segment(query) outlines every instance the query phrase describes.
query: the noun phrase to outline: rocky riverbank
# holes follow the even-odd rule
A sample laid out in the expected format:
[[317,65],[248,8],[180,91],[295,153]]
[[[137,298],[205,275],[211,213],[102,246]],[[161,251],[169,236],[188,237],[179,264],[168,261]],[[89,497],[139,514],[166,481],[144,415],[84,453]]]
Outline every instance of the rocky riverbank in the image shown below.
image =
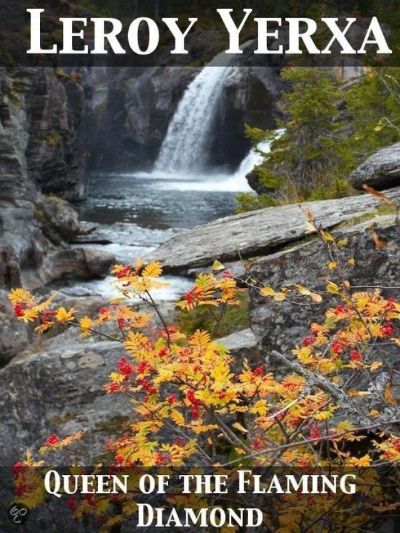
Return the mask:
[[[91,462],[98,456],[106,439],[123,431],[129,412],[129,405],[122,400],[110,402],[101,388],[121,354],[120,344],[79,339],[73,330],[59,331],[38,339],[30,329],[13,320],[5,291],[22,284],[42,295],[70,280],[83,280],[105,277],[115,259],[112,253],[88,246],[88,241],[102,236],[80,223],[76,212],[65,200],[51,195],[56,190],[68,198],[79,198],[86,188],[85,156],[76,149],[80,138],[80,125],[88,111],[85,85],[82,78],[55,72],[12,72],[1,71],[0,128],[0,317],[3,325],[0,337],[0,408],[0,431],[5,438],[0,457],[4,465],[17,460],[25,448],[38,446],[49,433],[67,434],[79,429],[86,430],[86,437],[64,460]],[[221,219],[175,235],[148,256],[162,262],[166,271],[190,276],[200,269],[207,269],[215,259],[222,261],[239,276],[244,275],[243,258],[253,265],[245,273],[270,286],[299,283],[319,291],[327,277],[320,243],[307,231],[305,210],[310,209],[321,227],[346,235],[351,244],[356,264],[351,282],[359,286],[396,279],[397,274],[399,239],[397,216],[393,207],[384,209],[378,196],[363,193],[352,197],[271,208]],[[288,351],[306,332],[306,324],[319,318],[325,309],[318,304],[298,313],[288,304],[265,304],[254,290],[250,295],[250,328],[222,340],[239,357],[266,357],[273,347]],[[365,182],[383,189],[393,204],[400,204],[399,167],[398,150],[395,145],[375,154],[352,175],[354,185],[360,188]],[[94,314],[105,302],[105,297],[82,291],[59,291],[57,302],[66,306],[72,306],[81,314]],[[373,231],[387,244],[378,251],[372,238]],[[173,321],[174,310],[170,303],[164,308]],[[70,242],[82,243],[71,248]]]
[[[13,332],[16,350],[19,342],[20,352],[0,373],[2,383],[0,429],[6,440],[1,457],[4,463],[15,461],[25,448],[40,444],[51,431],[64,435],[80,429],[86,430],[86,437],[68,454],[67,461],[92,460],[100,454],[103,442],[113,434],[121,433],[129,415],[129,406],[123,398],[111,401],[100,389],[122,353],[119,343],[102,342],[98,339],[80,340],[72,329],[48,338],[36,339],[19,326]],[[186,271],[195,266],[207,267],[214,258],[231,261],[235,259],[241,243],[248,243],[257,236],[257,247],[248,244],[243,253],[252,257],[251,268],[246,274],[269,286],[277,287],[295,283],[303,284],[317,291],[322,291],[327,279],[335,276],[327,270],[325,253],[319,240],[305,234],[305,215],[297,205],[272,209],[247,215],[252,221],[265,219],[265,223],[274,227],[264,234],[264,241],[260,231],[249,232],[249,228],[242,216],[231,217],[177,236],[160,248],[155,254],[158,258],[167,248],[171,259],[176,254],[180,259],[179,267]],[[356,265],[351,275],[351,283],[357,286],[395,283],[398,275],[400,240],[396,214],[383,214],[377,198],[367,195],[330,202],[319,202],[306,206],[317,215],[317,222],[348,239]],[[289,350],[307,333],[307,325],[319,319],[324,311],[323,303],[299,308],[287,303],[273,303],[260,299],[258,291],[250,291],[250,329],[221,340],[239,357],[268,357],[272,349]],[[83,314],[95,312],[105,301],[100,298],[64,296],[59,300]],[[377,250],[372,237],[372,230],[388,245]],[[400,202],[400,187],[386,193],[395,202]],[[7,314],[11,310],[5,309],[7,334],[14,326]],[[186,244],[186,260],[179,252],[183,239]],[[278,253],[274,236],[270,234],[279,231],[280,236]],[[285,221],[285,232],[275,224],[277,220]],[[200,230],[204,237],[198,241]],[[25,344],[29,339],[31,343],[28,348]]]

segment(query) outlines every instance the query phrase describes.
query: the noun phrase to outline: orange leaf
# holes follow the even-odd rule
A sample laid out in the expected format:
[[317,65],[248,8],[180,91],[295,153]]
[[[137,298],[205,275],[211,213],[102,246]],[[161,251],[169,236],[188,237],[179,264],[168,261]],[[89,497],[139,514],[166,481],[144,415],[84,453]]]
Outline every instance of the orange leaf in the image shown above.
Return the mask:
[[387,242],[381,239],[377,232],[374,230],[373,229],[371,236],[377,250],[382,250],[386,248],[387,246]]
[[397,400],[394,397],[392,393],[392,389],[391,384],[389,384],[386,386],[385,393],[385,400],[387,404],[391,405],[395,405],[397,404]]
[[368,193],[378,198],[385,203],[390,206],[395,206],[394,202],[392,201],[383,193],[374,189],[366,184],[363,184],[363,189]]

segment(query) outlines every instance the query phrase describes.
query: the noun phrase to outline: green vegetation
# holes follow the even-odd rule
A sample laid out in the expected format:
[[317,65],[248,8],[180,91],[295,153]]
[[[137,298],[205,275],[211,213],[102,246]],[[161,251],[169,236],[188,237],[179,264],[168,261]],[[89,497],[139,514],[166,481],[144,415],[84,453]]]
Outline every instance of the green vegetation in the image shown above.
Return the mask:
[[223,337],[249,327],[249,300],[248,291],[237,296],[241,303],[239,306],[229,307],[222,313],[218,310],[214,311],[214,309],[206,306],[196,308],[190,311],[180,311],[177,315],[177,324],[180,330],[187,335],[193,334],[196,330],[200,329],[208,331],[218,337]]
[[[265,154],[265,162],[254,171],[252,177],[259,195],[245,194],[238,195],[240,212],[293,202],[343,197],[353,193],[347,177],[358,164],[375,150],[397,141],[400,136],[400,69],[391,68],[369,69],[357,82],[343,83],[340,79],[338,70],[315,68],[286,68],[281,75],[289,88],[283,93],[280,103],[283,118],[278,121],[278,127],[284,130],[284,135],[273,140],[271,154]],[[247,127],[246,133],[256,147],[261,141],[270,139],[274,132]]]

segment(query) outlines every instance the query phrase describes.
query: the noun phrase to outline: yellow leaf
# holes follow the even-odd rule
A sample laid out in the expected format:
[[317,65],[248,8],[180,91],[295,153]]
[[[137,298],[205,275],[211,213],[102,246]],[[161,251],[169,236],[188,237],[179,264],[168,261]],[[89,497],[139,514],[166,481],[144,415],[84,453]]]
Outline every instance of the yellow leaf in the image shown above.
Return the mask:
[[347,464],[352,465],[350,466],[361,467],[359,468],[370,466],[371,462],[371,457],[367,454],[362,457],[358,459],[359,458],[354,457],[350,458],[347,462]]
[[335,242],[335,241],[332,235],[329,233],[323,230],[321,230],[321,235],[322,237],[325,242]]
[[383,363],[381,362],[377,362],[373,363],[370,367],[371,372],[372,371],[376,371],[377,370],[383,366]]
[[12,304],[21,303],[28,304],[32,304],[33,302],[33,298],[30,292],[24,289],[20,288],[15,288],[17,289],[12,289],[8,296],[8,298]]
[[316,293],[312,293],[310,296],[313,301],[317,303],[321,303],[323,300],[323,299],[320,295]]
[[283,301],[287,298],[286,297],[285,293],[281,292],[279,293],[275,293],[274,298],[275,301]]
[[275,290],[270,287],[263,287],[260,292],[262,296],[268,297],[276,295],[275,294]]
[[174,410],[172,410],[170,414],[170,416],[173,422],[174,422],[179,426],[184,426],[185,424],[185,420],[183,415],[180,411]]
[[27,323],[29,322],[33,322],[38,316],[38,312],[36,308],[35,307],[30,309],[25,310],[24,315],[19,319],[22,320],[22,321]]
[[326,287],[327,292],[331,294],[340,294],[340,290],[339,286],[332,282],[329,282]]
[[162,273],[162,268],[160,263],[158,262],[154,262],[149,264],[144,268],[142,275],[144,277],[148,277],[155,278],[159,277]]
[[212,269],[214,271],[218,271],[225,270],[225,266],[219,261],[217,260],[213,262]]
[[74,309],[66,310],[63,306],[56,311],[56,313],[55,317],[57,322],[64,323],[70,321],[74,319]]
[[244,434],[248,433],[248,430],[242,426],[239,422],[235,422],[237,423],[233,423],[232,426],[233,428],[238,430],[239,431]]
[[322,411],[318,413],[316,413],[313,418],[319,421],[325,421],[330,419],[333,417],[333,413],[330,411]]
[[116,383],[123,383],[125,380],[125,376],[122,374],[115,372],[114,372],[110,374],[110,378],[111,382]]
[[82,335],[86,336],[90,335],[90,330],[92,326],[92,321],[89,317],[85,316],[79,321]]
[[139,271],[142,269],[143,265],[143,261],[140,257],[136,262],[135,264],[135,268],[138,272]]
[[309,347],[303,347],[298,349],[293,351],[293,352],[301,363],[306,364],[310,361],[311,357],[312,351]]
[[327,268],[330,270],[334,270],[338,268],[338,266],[337,262],[330,262],[329,264],[328,262]]
[[189,341],[191,345],[193,345],[200,349],[205,349],[211,341],[211,337],[209,333],[205,331],[200,330],[196,330],[194,334],[190,337]]
[[314,233],[316,230],[314,226],[311,222],[307,222],[306,224],[305,233]]
[[295,286],[299,293],[300,294],[304,296],[309,296],[311,295],[311,291],[308,289],[300,285],[295,285]]

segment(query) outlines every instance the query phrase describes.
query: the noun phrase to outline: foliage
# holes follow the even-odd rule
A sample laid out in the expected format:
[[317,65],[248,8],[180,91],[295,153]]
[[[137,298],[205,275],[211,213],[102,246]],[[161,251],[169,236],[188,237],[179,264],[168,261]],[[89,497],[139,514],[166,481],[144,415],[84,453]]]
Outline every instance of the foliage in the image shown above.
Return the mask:
[[352,148],[357,161],[367,156],[378,148],[394,143],[399,140],[400,128],[400,68],[381,68],[379,69],[370,69],[360,81],[346,92],[346,98],[349,112],[354,121],[354,133],[351,138]]
[[[352,190],[348,180],[349,173],[365,158],[377,149],[397,141],[400,133],[400,70],[396,68],[378,68],[366,70],[363,76],[355,82],[343,83],[333,69],[305,68],[285,68],[281,78],[288,83],[288,88],[284,91],[280,102],[283,118],[278,121],[278,127],[284,129],[283,135],[272,141],[271,154],[265,154],[265,160],[252,174],[252,179],[260,195],[239,194],[239,212],[283,203],[343,197],[349,195]],[[271,138],[272,132],[263,132],[257,128],[246,127],[246,133],[254,145]]]
[[[276,287],[260,286],[250,277],[241,281],[268,301],[283,302],[292,305],[314,305],[321,309],[321,321],[310,325],[310,333],[293,348],[292,354],[273,353],[265,355],[278,361],[281,371],[275,375],[265,365],[254,368],[245,360],[238,371],[227,349],[216,341],[208,331],[199,329],[191,333],[183,333],[177,326],[166,323],[151,295],[151,290],[163,284],[161,267],[158,263],[117,266],[113,269],[120,295],[94,317],[76,318],[74,309],[52,308],[52,297],[40,303],[25,289],[15,289],[9,294],[18,320],[35,323],[37,332],[42,333],[57,324],[79,327],[83,336],[102,334],[102,325],[115,323],[117,333],[115,337],[124,347],[125,353],[110,376],[105,392],[110,395],[128,395],[132,404],[132,422],[128,433],[108,443],[107,448],[113,455],[115,468],[194,465],[199,466],[286,466],[306,468],[350,469],[394,463],[400,459],[399,408],[392,385],[394,366],[387,354],[400,349],[399,325],[400,303],[379,288],[353,288],[349,280],[356,261],[349,253],[347,239],[339,239],[316,225],[312,213],[305,212],[306,229],[320,238],[327,251],[327,280],[325,290],[316,292],[298,284]],[[199,275],[192,290],[188,291],[177,305],[182,312],[192,313],[196,308],[213,310],[238,308],[243,291],[234,276],[220,263],[215,262],[212,273]],[[305,524],[317,524],[318,528],[309,531],[331,531],[324,521],[332,505],[328,497],[315,500],[312,506],[283,497],[275,511],[265,511],[267,523],[273,523],[276,531],[304,531]],[[111,501],[104,496],[94,499],[89,502],[84,498],[74,500],[70,507],[77,517],[93,513],[102,516],[103,531],[135,512],[135,503],[122,500],[117,520],[113,513],[115,498]],[[34,475],[26,467],[38,463],[30,453],[25,460],[15,465],[18,501],[36,507],[42,500],[34,479],[27,484],[23,474]],[[63,437],[52,434],[39,452],[48,453],[73,443],[81,434]],[[151,313],[138,312],[131,303],[134,295],[149,305]],[[380,492],[372,488],[378,481],[370,478],[362,491],[374,500]],[[351,513],[352,527],[362,526],[366,518],[365,512]],[[147,329],[156,313],[163,326],[156,329]],[[331,281],[329,277],[334,270],[340,281]],[[382,193],[376,193],[383,199],[390,202]]]
[[188,311],[179,311],[176,320],[178,326],[181,331],[186,334],[190,334],[199,329],[207,331],[215,337],[223,337],[246,328],[249,326],[249,302],[248,291],[238,295],[239,306],[220,307],[217,314],[212,308],[208,307],[200,306]]

